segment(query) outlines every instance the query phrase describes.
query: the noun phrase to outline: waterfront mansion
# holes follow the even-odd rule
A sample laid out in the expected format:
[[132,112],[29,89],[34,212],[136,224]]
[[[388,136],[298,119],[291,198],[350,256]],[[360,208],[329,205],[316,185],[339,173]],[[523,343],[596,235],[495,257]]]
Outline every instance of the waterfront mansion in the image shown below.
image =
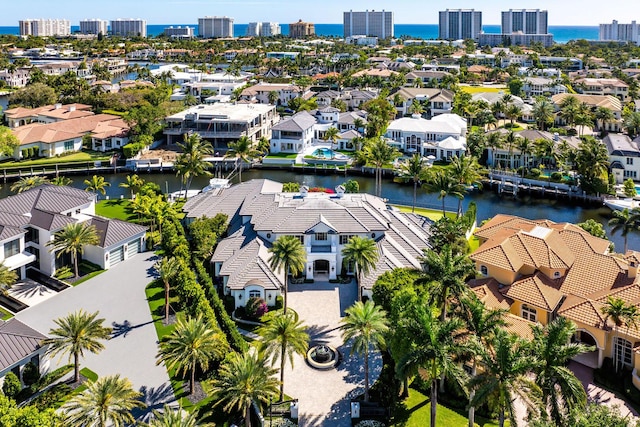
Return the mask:
[[429,241],[431,220],[415,214],[403,213],[389,206],[383,199],[364,193],[345,194],[343,187],[337,186],[335,195],[322,192],[310,192],[303,186],[300,192],[283,192],[283,184],[262,178],[195,196],[184,205],[187,222],[203,216],[212,217],[219,213],[228,215],[229,223],[228,237],[220,241],[211,259],[212,270],[221,283],[225,294],[234,296],[236,307],[243,306],[250,297],[262,297],[270,306],[274,304],[284,285],[285,277],[283,271],[274,271],[269,267],[271,255],[268,250],[279,237],[287,235],[299,238],[306,251],[306,267],[301,279],[314,280],[333,280],[341,276],[354,273],[353,265],[343,262],[342,250],[352,236],[368,237],[376,241],[380,257],[375,269],[361,281],[363,296],[371,297],[371,289],[378,276],[397,267],[421,268],[420,259],[425,248],[430,248]]

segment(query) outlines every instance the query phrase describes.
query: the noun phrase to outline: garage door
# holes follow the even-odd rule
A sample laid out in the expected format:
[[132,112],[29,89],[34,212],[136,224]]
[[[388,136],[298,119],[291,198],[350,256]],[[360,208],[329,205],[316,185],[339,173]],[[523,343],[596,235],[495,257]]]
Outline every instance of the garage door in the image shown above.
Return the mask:
[[122,245],[121,247],[115,249],[110,251],[109,254],[109,266],[112,267],[124,260],[124,253]]
[[140,239],[136,239],[131,241],[126,245],[128,245],[127,256],[130,257],[140,252]]

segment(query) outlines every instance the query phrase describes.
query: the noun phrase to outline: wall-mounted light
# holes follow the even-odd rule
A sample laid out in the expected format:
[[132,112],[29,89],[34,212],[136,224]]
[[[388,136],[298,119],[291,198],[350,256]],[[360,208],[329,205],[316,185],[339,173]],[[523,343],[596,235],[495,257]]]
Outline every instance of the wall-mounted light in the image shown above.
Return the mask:
[[242,298],[242,294],[239,294],[238,297],[239,300],[243,299]]

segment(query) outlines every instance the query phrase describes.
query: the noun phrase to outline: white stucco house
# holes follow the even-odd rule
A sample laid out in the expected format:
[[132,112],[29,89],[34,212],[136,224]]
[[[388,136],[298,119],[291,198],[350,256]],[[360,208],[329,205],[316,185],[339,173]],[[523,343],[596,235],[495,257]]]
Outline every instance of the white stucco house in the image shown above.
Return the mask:
[[609,134],[603,138],[603,142],[607,148],[609,155],[609,160],[611,169],[615,177],[616,183],[619,184],[630,178],[637,182],[640,177],[640,149],[638,145],[640,138],[632,141],[627,135],[621,134]]
[[212,217],[219,213],[227,214],[230,222],[227,238],[220,241],[211,259],[212,269],[224,293],[234,297],[236,307],[243,306],[250,297],[261,297],[270,305],[274,305],[277,296],[281,294],[285,279],[283,271],[273,271],[269,266],[270,254],[269,249],[280,236],[294,236],[300,240],[306,252],[306,265],[302,278],[309,280],[332,280],[342,275],[353,274],[353,266],[343,260],[342,251],[353,235],[376,240],[380,257],[375,269],[361,281],[362,295],[370,298],[372,286],[379,275],[396,267],[420,268],[419,260],[425,248],[431,248],[428,240],[431,221],[418,215],[403,213],[389,207],[383,199],[364,193],[348,194],[339,186],[334,194],[308,192],[304,186],[299,193],[283,193],[281,183],[263,179],[249,181],[224,189],[198,195],[190,199],[184,206],[187,222],[203,216]]
[[43,373],[47,371],[49,367],[49,360],[45,357],[48,346],[41,344],[47,337],[17,319],[14,318],[6,321],[0,320],[0,388],[4,382],[4,377],[10,372],[14,373],[18,379],[22,381],[22,373],[25,365],[31,363],[38,368],[39,372]]

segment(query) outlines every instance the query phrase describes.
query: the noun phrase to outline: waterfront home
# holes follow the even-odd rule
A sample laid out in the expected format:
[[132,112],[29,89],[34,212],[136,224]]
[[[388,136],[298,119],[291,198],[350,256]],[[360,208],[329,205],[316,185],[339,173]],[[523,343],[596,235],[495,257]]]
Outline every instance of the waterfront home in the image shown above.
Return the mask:
[[423,104],[426,113],[431,116],[435,116],[441,114],[448,114],[452,112],[453,106],[454,93],[447,89],[409,87],[403,87],[387,98],[390,102],[394,103],[397,111],[397,117],[405,116],[411,113],[410,109],[413,104],[414,100],[416,100]]
[[626,134],[609,134],[602,139],[606,147],[609,154],[610,167],[618,184],[630,178],[637,181],[640,176],[640,150],[638,146],[638,140],[632,141]]
[[92,106],[88,105],[75,103],[73,104],[58,104],[48,105],[35,108],[29,108],[19,107],[8,109],[4,112],[7,123],[10,128],[15,128],[33,123],[41,123],[45,124],[58,122],[71,119],[86,117],[94,115],[91,111]]
[[54,234],[68,224],[84,222],[95,226],[99,239],[98,245],[86,245],[82,258],[106,269],[112,267],[134,255],[145,250],[145,241],[146,227],[118,220],[109,220],[95,215],[95,194],[71,187],[46,184],[0,200],[0,261],[11,270],[15,270],[19,278],[24,278],[28,267],[34,268],[50,276],[54,275],[57,269],[71,264],[70,254],[60,255],[46,244],[53,239]]
[[434,86],[439,83],[447,76],[451,76],[451,74],[445,71],[423,71],[417,70],[409,72],[405,76],[406,82],[406,86],[412,87],[416,87],[421,85],[430,86]]
[[289,101],[295,98],[302,97],[309,97],[313,94],[302,87],[292,84],[263,83],[259,83],[243,90],[240,95],[239,100],[253,102],[261,104],[270,104],[269,95],[272,92],[276,92],[278,96],[275,102],[277,106],[287,106]]
[[281,294],[285,278],[282,271],[273,271],[269,266],[270,254],[268,250],[280,236],[294,236],[300,240],[306,252],[305,270],[300,279],[327,281],[355,273],[353,266],[343,260],[342,250],[352,236],[368,237],[376,241],[380,258],[374,270],[361,281],[363,296],[371,297],[371,289],[378,275],[397,267],[421,268],[419,259],[423,254],[423,249],[430,247],[428,240],[431,221],[418,215],[403,213],[389,207],[383,199],[364,193],[346,194],[340,185],[334,195],[321,192],[310,192],[304,187],[297,193],[283,193],[281,183],[263,179],[249,181],[224,189],[195,196],[184,205],[187,223],[203,216],[212,217],[219,213],[225,213],[229,219],[228,237],[220,241],[211,259],[213,275],[219,280],[225,294],[233,296],[236,307],[243,306],[250,297],[261,297],[270,305],[274,305],[277,296]]
[[20,381],[22,381],[22,373],[25,366],[29,363],[33,364],[40,373],[45,373],[49,366],[49,362],[46,357],[46,353],[48,346],[42,345],[42,341],[48,338],[17,319],[10,319],[6,321],[0,320],[0,388],[2,385],[5,377],[9,372],[13,372]]
[[475,232],[481,246],[471,255],[480,278],[470,280],[468,284],[488,307],[505,308],[509,310],[508,320],[519,317],[530,324],[538,323],[544,325],[561,315],[577,324],[577,332],[571,340],[594,346],[594,351],[576,356],[575,360],[592,368],[601,367],[605,358],[611,358],[621,366],[631,370],[634,385],[640,388],[640,379],[636,374],[636,369],[640,364],[640,353],[637,344],[640,339],[640,331],[635,327],[617,329],[603,312],[609,297],[620,298],[629,304],[640,305],[640,285],[637,272],[640,265],[640,253],[632,251],[622,254],[610,253],[610,241],[594,237],[576,225],[545,220],[530,220],[513,216],[498,214]]
[[199,134],[203,139],[211,142],[215,150],[227,151],[229,142],[237,141],[241,136],[245,136],[254,142],[263,137],[270,139],[272,128],[280,119],[275,106],[268,104],[236,104],[219,102],[212,104],[192,106],[180,112],[165,118],[165,127],[163,131],[169,145],[178,142],[182,142],[185,134],[192,132]]
[[567,88],[557,80],[555,79],[544,77],[524,77],[523,82],[522,91],[527,98],[534,98],[538,96],[549,96],[567,92]]
[[[605,124],[604,130],[608,132],[621,132],[622,128],[622,103],[617,97],[610,95],[595,95],[577,94],[559,93],[551,97],[551,100],[554,105],[557,112],[560,110],[560,106],[562,102],[566,97],[571,96],[577,98],[578,102],[586,104],[594,110],[599,107],[602,107],[610,110],[614,116],[614,120]],[[564,126],[568,123],[559,116],[561,115],[556,114],[554,124]]]
[[[487,147],[487,166],[517,169],[522,166],[529,167],[537,167],[540,163],[555,166],[555,158],[551,157],[546,157],[542,158],[535,155],[535,148],[525,156],[519,149],[517,143],[510,147],[505,144],[496,148]],[[548,142],[553,141],[553,145],[555,152],[563,146],[577,150],[581,141],[578,136],[565,136],[554,133],[532,129],[525,129],[525,130],[514,132],[516,139],[524,138],[528,139],[532,144],[543,141]],[[511,132],[504,129],[498,129],[490,132],[500,132],[504,137]]]

